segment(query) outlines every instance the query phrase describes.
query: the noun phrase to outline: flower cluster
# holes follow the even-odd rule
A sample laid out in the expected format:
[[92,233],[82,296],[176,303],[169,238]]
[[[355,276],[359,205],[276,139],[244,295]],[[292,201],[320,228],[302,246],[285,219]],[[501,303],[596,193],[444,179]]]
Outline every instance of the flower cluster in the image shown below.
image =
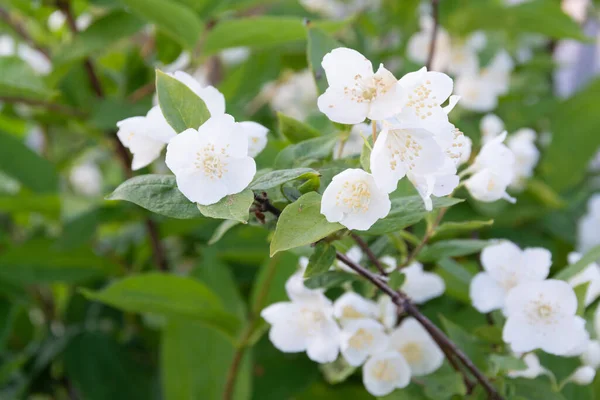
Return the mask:
[[[287,280],[285,287],[290,301],[272,304],[261,312],[261,316],[272,325],[268,336],[276,348],[284,352],[305,352],[310,359],[322,364],[334,362],[340,357],[351,367],[362,367],[363,384],[372,395],[379,396],[387,395],[395,389],[407,386],[412,377],[424,376],[435,371],[443,364],[444,354],[422,326],[412,318],[404,318],[398,325],[396,308],[388,297],[380,297],[377,303],[350,290],[333,301],[326,297],[323,289],[309,289],[304,286],[303,277],[308,261],[301,258],[299,270]],[[444,290],[443,280],[435,274],[423,272],[421,264],[415,264],[403,270],[407,278],[400,289],[412,296],[418,304],[441,295]],[[351,248],[346,255],[359,262],[362,254],[358,248]],[[395,260],[389,256],[382,259],[389,267],[395,269]],[[341,264],[331,268],[344,268]]]

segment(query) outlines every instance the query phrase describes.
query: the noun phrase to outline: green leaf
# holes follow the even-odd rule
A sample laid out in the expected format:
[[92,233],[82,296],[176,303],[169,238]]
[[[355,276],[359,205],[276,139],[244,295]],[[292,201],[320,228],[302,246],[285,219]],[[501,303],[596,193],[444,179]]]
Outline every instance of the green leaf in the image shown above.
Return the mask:
[[293,143],[297,143],[309,139],[321,136],[320,132],[309,125],[281,113],[277,111],[278,130],[281,135]]
[[197,129],[210,118],[210,113],[204,101],[183,83],[171,76],[157,69],[156,74],[156,90],[161,110],[166,120],[177,133],[182,132],[187,129]]
[[236,226],[240,224],[240,222],[235,220],[225,220],[217,227],[208,242],[209,245],[212,245],[216,243],[231,229]]
[[304,278],[311,278],[322,274],[328,271],[335,261],[336,255],[336,248],[327,242],[318,242],[312,255],[310,256],[308,265],[304,274]]
[[313,27],[312,23],[308,25],[308,34],[307,57],[309,66],[313,73],[314,78],[320,93],[322,93],[327,89],[328,85],[324,70],[321,65],[324,56],[333,49],[344,46],[336,40],[320,29]]
[[93,292],[87,289],[81,289],[87,298],[105,303],[117,308],[130,312],[143,313],[153,313],[173,317],[182,317],[203,322],[225,333],[234,337],[238,330],[240,323],[239,319],[234,315],[225,311],[218,297],[205,285],[193,279],[178,276],[159,273],[147,273],[128,277],[115,282],[101,291]]
[[512,356],[508,355],[492,354],[489,359],[498,372],[505,372],[517,370],[523,370],[527,368],[526,364],[522,359]]
[[106,399],[123,400],[145,400],[153,398],[154,389],[152,369],[135,355],[132,351],[119,344],[112,338],[103,334],[86,332],[72,339],[66,348],[64,355],[64,367],[66,371],[66,375],[82,397],[91,400],[102,400]]
[[443,258],[438,263],[438,268],[434,271],[443,278],[446,286],[446,293],[451,296],[460,300],[466,304],[471,304],[469,293],[470,282],[471,282],[473,276],[464,266],[449,258]]
[[323,374],[325,381],[330,384],[333,385],[343,382],[353,374],[357,369],[357,367],[349,365],[347,361],[343,357],[339,357],[338,359],[332,362],[325,364],[319,365],[319,368]]
[[16,57],[0,57],[0,71],[3,71],[0,75],[0,96],[32,98],[37,99],[47,99],[52,96],[53,92],[48,87],[42,78],[34,72],[34,70],[24,61]]
[[449,257],[457,257],[464,256],[480,252],[484,248],[489,244],[488,241],[483,240],[461,239],[455,239],[453,240],[440,241],[428,246],[424,247],[417,257],[418,260],[424,262],[430,262]]
[[591,281],[587,281],[576,286],[574,289],[575,295],[576,293],[578,307],[577,308],[577,315],[582,316],[583,316],[585,309],[585,301],[586,295]]
[[400,270],[395,270],[389,275],[389,279],[388,283],[390,287],[395,288],[400,288],[403,284],[406,278],[406,275]]
[[339,271],[328,271],[324,273],[307,279],[303,282],[307,288],[312,289],[322,288],[326,289],[334,287],[338,287],[344,283],[354,281],[360,278],[355,274]]
[[440,315],[440,319],[445,330],[449,337],[473,362],[478,368],[483,370],[487,367],[486,354],[489,351],[488,346],[476,337],[472,335],[463,328],[445,317]]
[[578,261],[571,265],[563,269],[553,277],[554,279],[567,280],[571,278],[585,269],[590,264],[594,262],[600,258],[600,244],[591,249],[581,257]]
[[227,196],[216,203],[208,206],[197,204],[198,209],[203,215],[207,217],[219,219],[234,220],[246,224],[249,218],[249,209],[254,201],[254,195],[251,189],[246,189],[239,193]]
[[31,240],[20,246],[13,246],[4,250],[0,255],[0,279],[15,284],[25,285],[55,282],[64,282],[71,283],[80,282],[114,273],[116,266],[95,254],[91,248],[72,249],[68,251],[62,251],[47,240],[37,239],[39,240]]
[[[58,188],[58,176],[53,165],[48,161],[31,150],[22,142],[12,136],[0,131],[0,171],[13,178],[32,190],[37,193],[48,193],[55,192]],[[0,71],[2,67],[0,64]]]
[[[564,101],[548,114],[552,128],[552,140],[549,146],[544,150],[540,168],[544,179],[554,190],[561,191],[577,184],[582,180],[587,170],[589,162],[600,145],[600,135],[597,135],[597,128],[600,124],[600,113],[596,112],[600,104],[600,79],[596,79],[585,88]],[[565,156],[565,149],[569,150],[569,156]]]
[[292,168],[295,166],[300,166],[310,161],[319,160],[329,158],[332,154],[333,149],[338,139],[336,135],[329,135],[326,136],[310,139],[291,145],[282,150],[277,156],[274,163],[275,168],[280,169],[285,169]]
[[259,314],[262,309],[273,303],[283,301],[288,301],[288,297],[285,288],[285,283],[291,275],[295,273],[298,269],[298,257],[289,252],[275,254],[272,258],[266,260],[260,268],[254,281],[250,297],[250,303],[254,313]]
[[143,27],[144,22],[131,14],[120,10],[116,10],[95,20],[86,30],[75,36],[71,42],[61,45],[57,50],[53,60],[55,63],[59,64],[82,59],[89,56],[96,56],[110,48],[111,45],[121,39],[126,38],[134,34]]
[[471,232],[490,226],[494,223],[494,220],[488,220],[486,221],[475,221],[453,222],[449,222],[443,223],[439,226],[438,226],[433,235],[434,239],[440,236],[445,236],[454,235],[467,232]]
[[447,399],[457,395],[463,396],[467,393],[467,389],[464,383],[461,373],[448,368],[442,368],[429,375],[422,377],[424,384],[424,389],[425,393],[429,398],[439,400]]
[[136,176],[126,181],[116,188],[114,192],[107,196],[107,200],[123,200],[131,202],[140,206],[150,211],[173,218],[186,219],[200,217],[201,215],[195,203],[190,202],[177,188],[176,180],[175,176],[169,175],[154,175],[153,174]]
[[295,202],[287,206],[283,211],[278,220],[276,228],[270,247],[270,255],[272,256],[278,252],[289,249],[313,243],[343,228],[342,224],[336,223],[331,223],[326,220],[325,216],[320,213],[321,201],[321,195],[315,192],[311,192],[302,196]]
[[297,168],[295,169],[277,170],[268,172],[255,179],[249,186],[250,189],[259,191],[266,190],[277,187],[289,181],[300,179],[310,179],[321,176],[318,172],[310,168]]
[[361,151],[360,158],[360,163],[362,168],[366,171],[370,173],[371,172],[370,167],[370,160],[372,148],[370,147],[372,144],[372,138],[368,138],[368,143],[364,143]]
[[173,1],[167,0],[119,0],[133,12],[146,20],[155,24],[173,39],[177,41],[190,50],[194,48],[202,34],[203,28],[202,23],[197,17],[193,10],[183,5]]
[[[246,46],[254,48],[261,48],[306,40],[306,33],[303,18],[278,16],[259,16],[224,20],[220,22],[207,34],[203,49],[205,54],[213,54],[221,50],[233,47]],[[341,21],[317,21],[310,24],[329,32],[335,32],[348,25],[351,20]]]
[[[391,208],[390,212],[386,218],[378,221],[365,233],[373,235],[379,235],[391,232],[397,232],[422,220],[429,212],[425,208],[423,201],[420,196],[407,196],[405,197],[392,197],[391,202]],[[451,206],[464,201],[461,199],[445,197],[433,198],[433,210]]]
[[567,400],[563,395],[553,390],[552,386],[547,378],[541,377],[534,380],[522,378],[512,379],[509,381],[509,385],[513,388],[515,397],[520,395],[522,399],[533,400]]

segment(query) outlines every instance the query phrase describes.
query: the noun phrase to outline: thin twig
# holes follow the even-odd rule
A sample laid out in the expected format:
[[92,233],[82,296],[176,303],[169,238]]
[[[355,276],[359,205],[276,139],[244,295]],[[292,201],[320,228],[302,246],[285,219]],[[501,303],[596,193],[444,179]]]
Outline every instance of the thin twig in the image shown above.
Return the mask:
[[155,83],[156,82],[152,81],[137,89],[128,96],[128,100],[133,103],[137,102],[143,98],[155,92]]
[[448,208],[442,208],[438,214],[432,226],[428,228],[423,238],[420,243],[416,246],[407,259],[402,265],[401,268],[410,265],[416,258],[425,245],[426,245],[440,223]]
[[36,43],[26,30],[24,26],[17,21],[12,18],[9,12],[4,7],[0,7],[0,19],[2,20],[14,30],[24,41],[44,55],[49,61],[51,57],[48,50],[42,47]]
[[82,117],[86,115],[85,113],[65,105],[55,103],[51,103],[43,100],[26,98],[19,97],[13,96],[0,96],[0,101],[8,103],[17,103],[29,105],[42,107],[50,111],[70,116],[77,117]]
[[350,235],[357,244],[379,271],[383,276],[387,276],[387,273],[384,267],[380,261],[370,248],[369,246],[361,237],[354,233]]
[[376,121],[371,121],[372,129],[372,134],[373,144],[374,146],[377,136],[377,125]]
[[435,53],[437,37],[439,22],[439,0],[431,0],[432,15],[433,21],[432,36],[430,42],[429,52],[427,62],[426,64],[427,70],[431,70],[432,65]]

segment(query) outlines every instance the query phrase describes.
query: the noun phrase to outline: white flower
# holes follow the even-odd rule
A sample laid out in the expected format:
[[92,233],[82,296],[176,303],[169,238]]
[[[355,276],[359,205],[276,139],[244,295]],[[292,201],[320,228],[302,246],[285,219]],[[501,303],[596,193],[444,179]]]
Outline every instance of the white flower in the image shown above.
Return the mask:
[[324,289],[311,289],[307,288],[304,284],[304,274],[306,270],[308,263],[308,258],[302,256],[299,260],[299,269],[294,274],[290,276],[286,282],[285,286],[286,292],[289,298],[294,301],[299,301],[305,298],[317,296],[324,293]]
[[482,50],[485,46],[487,42],[487,38],[484,32],[478,31],[472,34],[464,40],[453,40],[451,48],[451,53],[448,65],[448,71],[453,74],[459,76],[465,74],[470,74],[477,71],[479,67],[478,51]]
[[587,344],[586,348],[580,357],[582,362],[586,365],[596,369],[600,366],[600,342],[597,340],[590,340]]
[[267,136],[269,129],[260,124],[252,121],[239,122],[248,140],[248,155],[251,157],[255,157],[263,151],[267,144]]
[[140,116],[128,118],[117,123],[118,130],[117,135],[122,144],[133,153],[132,170],[138,170],[152,163],[160,154],[165,145],[177,134],[164,118],[159,106],[154,106],[145,117]]
[[337,19],[343,19],[355,13],[369,9],[375,8],[379,6],[380,0],[304,0],[300,0],[300,4],[310,11],[321,14],[325,16]]
[[541,248],[527,248],[523,250],[513,243],[508,241],[501,241],[485,248],[481,253],[481,263],[484,270],[476,275],[471,282],[470,289],[470,295],[473,305],[478,311],[485,313],[502,308],[505,303],[505,299],[512,289],[518,285],[542,281],[548,276],[551,264],[551,254],[548,250]]
[[341,344],[340,346],[342,355],[349,365],[354,366],[359,366],[363,364],[369,356],[377,354],[385,350],[388,346],[389,339],[385,333],[382,325],[376,321],[371,319],[357,319],[347,322],[342,329],[340,336]]
[[521,128],[510,136],[507,141],[507,147],[512,151],[515,156],[515,176],[510,186],[516,189],[522,190],[525,180],[533,176],[533,171],[539,160],[540,153],[536,146],[535,146],[536,134],[532,129],[526,128]]
[[74,166],[71,170],[69,176],[69,180],[75,191],[86,196],[98,196],[102,191],[102,186],[103,182],[102,173],[97,164],[90,162],[86,162]]
[[319,363],[325,363],[332,362],[337,359],[339,352],[340,329],[333,318],[333,309],[329,300],[322,294],[317,294],[313,296],[309,296],[287,302],[281,302],[273,304],[261,311],[261,315],[271,326],[269,337],[274,346],[284,352],[292,353],[306,351],[309,358]]
[[14,39],[10,36],[5,34],[0,36],[0,56],[15,56],[21,59],[26,63],[37,73],[41,75],[47,75],[52,69],[52,65],[46,56],[38,50],[34,49],[23,43],[16,43]]
[[256,171],[256,165],[253,159],[248,156],[248,141],[239,139],[245,135],[243,128],[228,113],[209,118],[198,130],[189,129],[181,133],[172,139],[167,146],[166,163],[169,168],[176,176],[178,189],[191,201],[204,205],[214,204],[226,196],[238,193],[245,189],[252,180]]
[[480,72],[481,77],[490,84],[498,95],[504,95],[509,91],[510,81],[510,74],[514,68],[514,63],[509,54],[504,50],[500,50],[494,57],[487,67],[482,69]]
[[503,199],[514,204],[516,200],[505,192],[511,181],[502,176],[495,173],[490,170],[486,169],[473,175],[465,182],[465,186],[473,198],[482,202],[492,202]]
[[386,267],[385,270],[386,273],[390,273],[397,269],[397,261],[394,257],[387,255],[384,256],[380,257],[380,261],[382,265]]
[[346,323],[361,319],[373,319],[377,317],[378,310],[376,305],[373,301],[366,299],[354,292],[346,292],[335,301],[333,307],[333,315],[339,320],[341,324],[345,326]]
[[390,393],[397,388],[405,388],[410,382],[411,374],[409,365],[402,355],[394,351],[390,351],[379,354],[370,358],[363,367],[363,383],[368,392],[374,396],[384,396]]
[[377,303],[378,311],[378,319],[384,326],[388,330],[392,329],[396,326],[398,317],[398,311],[397,307],[393,302],[389,296],[385,295],[381,295],[378,299]]
[[62,11],[58,10],[52,12],[48,18],[47,23],[49,29],[54,32],[59,30],[63,27],[66,20],[66,17]]
[[242,63],[247,60],[250,56],[251,52],[249,47],[243,46],[236,47],[225,49],[220,52],[220,56],[223,62],[227,66],[234,66]]
[[578,221],[578,250],[583,253],[600,244],[600,231],[597,226],[600,226],[600,194],[595,194],[588,200],[587,209],[587,213]]
[[444,359],[444,354],[426,330],[414,318],[410,317],[402,321],[399,327],[392,332],[390,336],[390,346],[401,354],[410,366],[412,376],[423,376],[432,373],[442,366]]
[[[574,288],[579,285],[584,283],[589,282],[585,298],[585,305],[586,307],[592,303],[600,294],[600,266],[594,262],[585,267],[586,268],[569,279],[568,283]],[[582,256],[578,253],[570,253],[568,256],[568,260],[570,264],[576,263]]]
[[417,304],[422,304],[434,298],[441,296],[445,290],[445,284],[442,278],[434,273],[424,271],[421,263],[417,262],[413,262],[408,266],[401,269],[401,270],[405,275],[405,280],[401,286],[400,290],[404,292]]
[[217,116],[225,113],[225,99],[222,93],[212,86],[204,86],[196,79],[184,71],[177,71],[168,74],[184,84],[204,101],[212,117],[213,116]]
[[507,318],[503,331],[503,340],[510,345],[515,352],[528,352],[539,348],[548,353],[561,356],[567,354],[590,338],[585,329],[585,320],[576,315],[577,305],[577,298],[572,288],[565,281],[551,280],[547,280],[539,282],[528,282],[511,289],[506,298],[504,312]]
[[[298,120],[304,120],[316,109],[315,104],[318,98],[318,94],[312,72],[308,70],[303,71],[289,76],[283,83],[277,84],[267,84],[263,91],[264,95],[270,97],[270,104],[273,109]],[[267,94],[272,91],[272,96]]]
[[482,135],[482,143],[485,144],[501,134],[505,130],[505,126],[503,121],[497,115],[493,114],[487,114],[480,120],[480,128]]
[[399,109],[399,105],[402,95],[401,88],[393,74],[381,65],[375,74],[371,62],[358,52],[347,48],[337,48],[326,54],[323,59],[322,66],[325,71],[329,86],[325,93],[318,98],[318,108],[332,121],[345,124],[357,124],[362,122],[367,118],[374,120],[381,120],[393,116]]
[[367,230],[379,219],[388,215],[391,205],[388,194],[378,187],[372,175],[360,169],[348,169],[333,177],[332,181],[323,193],[321,208],[321,212],[329,222],[338,222],[349,229]]
[[349,157],[361,154],[364,143],[363,137],[368,137],[371,131],[371,127],[368,124],[362,123],[353,126],[350,131],[348,136],[343,140],[339,140],[336,144],[333,151],[333,159],[339,159]]
[[495,84],[477,72],[469,72],[461,75],[457,77],[455,90],[457,95],[461,96],[461,105],[464,109],[480,112],[488,112],[494,110],[498,104],[498,95]]
[[[429,16],[423,16],[420,22],[421,30],[412,35],[409,40],[407,46],[407,55],[413,62],[425,65],[428,59],[430,52],[431,40],[433,35],[434,23],[433,19]],[[450,66],[451,52],[451,44],[450,37],[446,30],[439,26],[437,28],[435,50],[431,68],[436,71],[444,71]]]
[[572,374],[568,380],[578,385],[588,385],[593,382],[595,377],[596,373],[595,369],[589,366],[581,366],[575,370],[573,374]]
[[534,379],[540,375],[547,373],[547,370],[541,366],[538,356],[534,353],[529,353],[524,355],[522,359],[526,365],[526,369],[520,370],[512,370],[507,373],[508,377],[513,378],[519,378]]

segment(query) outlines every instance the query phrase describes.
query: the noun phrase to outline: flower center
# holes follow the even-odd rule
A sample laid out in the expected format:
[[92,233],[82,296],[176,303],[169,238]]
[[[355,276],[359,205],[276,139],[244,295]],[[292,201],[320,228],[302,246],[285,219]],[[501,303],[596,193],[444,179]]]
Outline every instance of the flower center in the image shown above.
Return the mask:
[[371,346],[374,340],[374,336],[367,331],[361,328],[350,338],[349,343],[350,347],[357,349],[361,349],[366,347]]
[[299,320],[301,328],[306,334],[311,335],[318,331],[321,323],[326,319],[322,312],[311,310],[313,309],[303,308],[300,313],[300,317]]
[[534,323],[539,323],[549,325],[551,325],[557,322],[557,317],[559,313],[560,309],[560,304],[553,304],[549,302],[544,300],[543,298],[539,298],[531,303],[528,308],[527,315],[530,321]]
[[362,318],[365,316],[354,308],[354,307],[348,305],[344,307],[343,308],[341,317],[344,318],[349,319]]
[[216,150],[214,144],[208,144],[196,153],[196,159],[194,163],[195,167],[204,171],[206,177],[208,177],[212,180],[216,178],[220,180],[227,171],[226,167],[228,163],[224,161],[229,157],[226,153],[224,148],[220,149],[220,152]]
[[355,75],[353,86],[347,87],[349,86],[344,87],[344,94],[350,96],[351,100],[358,103],[369,102],[375,99],[380,95],[387,93],[397,82],[397,81],[389,71],[385,70],[366,78],[359,74]]
[[373,377],[380,381],[387,382],[392,382],[398,380],[398,373],[392,364],[387,360],[380,360],[375,363],[371,373]]
[[369,208],[371,197],[371,193],[369,185],[366,181],[360,180],[354,182],[346,181],[336,197],[336,205],[342,205],[350,209],[351,212],[355,213],[362,212],[366,212]]
[[423,120],[431,116],[432,116],[432,108],[440,106],[439,102],[435,96],[432,96],[431,81],[427,80],[422,84],[414,88],[408,96],[408,100],[405,105],[405,106],[413,109],[417,117]]
[[409,363],[419,361],[422,357],[422,352],[421,347],[418,343],[414,342],[409,342],[404,345],[400,350],[401,353]]
[[398,161],[411,171],[415,166],[414,160],[419,157],[422,146],[405,130],[400,129],[389,131],[389,139],[387,147],[392,154],[392,158],[390,162],[390,167],[393,171],[398,167]]

